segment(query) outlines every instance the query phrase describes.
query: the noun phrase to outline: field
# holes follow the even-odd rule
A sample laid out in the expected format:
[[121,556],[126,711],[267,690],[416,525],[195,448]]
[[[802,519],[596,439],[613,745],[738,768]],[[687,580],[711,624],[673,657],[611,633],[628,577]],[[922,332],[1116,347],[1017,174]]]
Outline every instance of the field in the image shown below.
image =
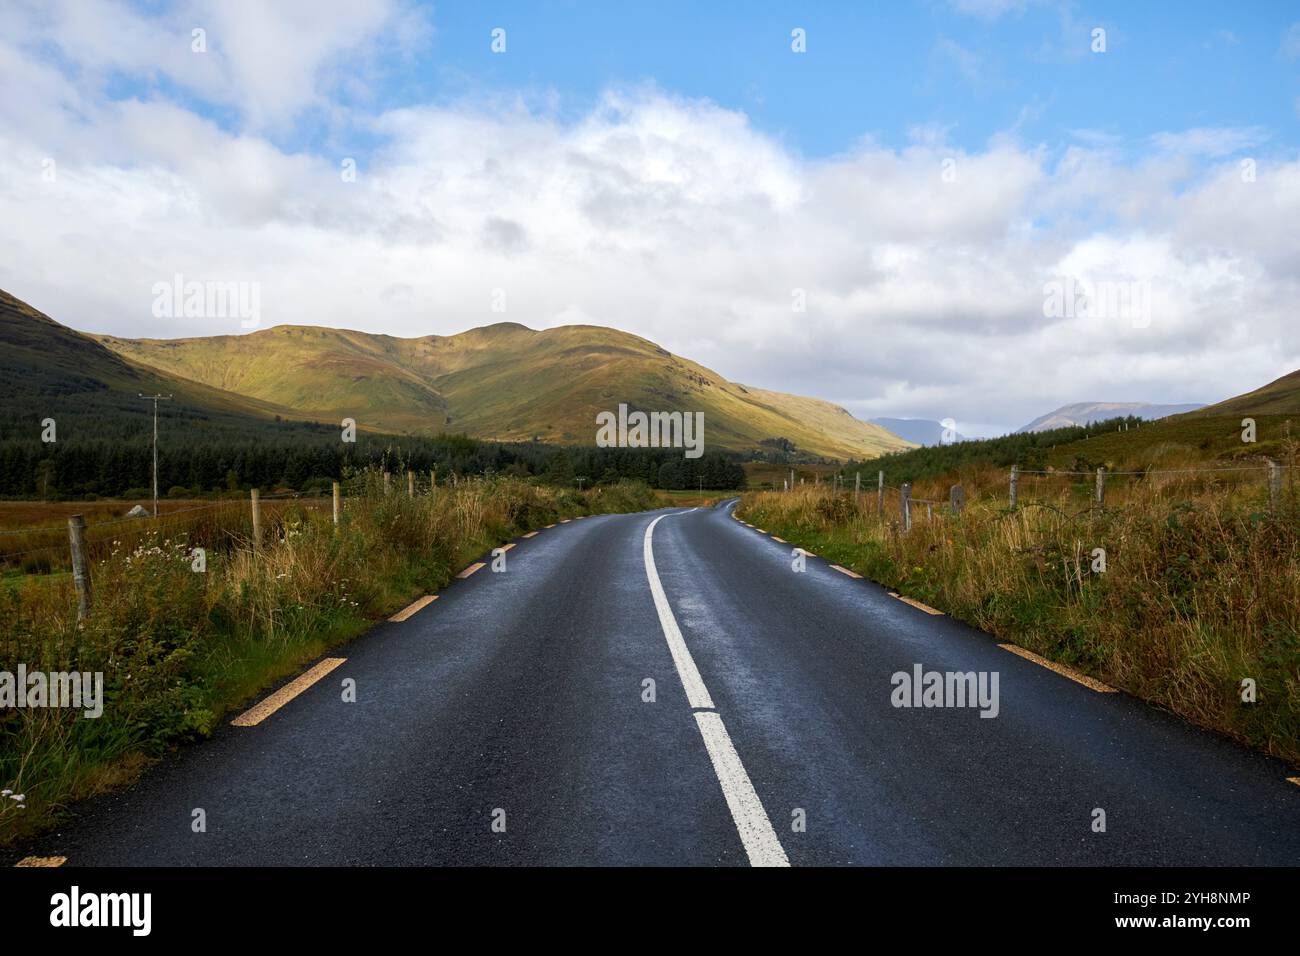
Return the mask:
[[[348,484],[340,526],[334,526],[328,501],[271,500],[263,513],[263,540],[254,545],[247,501],[172,503],[173,511],[156,522],[140,519],[102,527],[91,553],[92,614],[79,625],[72,576],[31,574],[0,579],[0,657],[9,669],[23,662],[29,671],[103,672],[106,706],[99,719],[81,719],[78,712],[48,708],[6,709],[0,719],[0,787],[25,795],[25,809],[8,800],[0,808],[0,846],[51,824],[67,803],[129,781],[145,764],[186,740],[205,736],[222,716],[273,682],[417,596],[444,587],[467,561],[520,533],[575,515],[642,510],[666,503],[640,484],[618,484],[580,493],[510,478],[468,478],[413,497],[385,490],[377,473],[370,471]],[[32,525],[65,517],[69,506],[11,504],[6,518]],[[124,509],[122,502],[75,506],[100,521],[111,520]],[[195,570],[194,547],[207,548],[205,569]]]
[[839,469],[834,464],[806,464],[790,465],[761,462],[745,462],[744,467],[748,484],[751,489],[777,490],[783,488],[783,483],[789,479],[792,470],[797,484],[801,479],[807,483],[826,480]]
[[[67,517],[81,513],[87,525],[86,540],[92,560],[104,559],[114,548],[133,548],[140,540],[161,533],[162,537],[186,536],[197,546],[214,547],[251,534],[251,510],[247,495],[221,500],[180,499],[159,501],[159,520],[124,517],[136,504],[152,510],[151,500],[55,502],[0,501],[0,577],[26,576],[33,579],[69,571],[69,539]],[[289,495],[263,499],[263,520],[276,521],[288,506],[330,509],[329,498],[299,498]]]
[[[920,481],[913,487],[912,530],[902,530],[899,490],[888,488],[884,515],[878,515],[876,494],[835,493],[825,484],[784,493],[747,493],[739,510],[748,522],[1008,641],[1075,668],[1208,727],[1293,762],[1300,762],[1300,511],[1293,467],[1275,509],[1258,466],[1240,472],[1174,473],[1128,476],[1108,484],[1103,508],[1094,503],[1092,475],[1038,475],[1021,479],[1019,509],[1009,510],[1006,471],[987,465],[967,467],[960,475]],[[969,502],[958,515],[947,506],[952,482],[960,480]],[[1255,700],[1244,700],[1245,681],[1253,682]]]

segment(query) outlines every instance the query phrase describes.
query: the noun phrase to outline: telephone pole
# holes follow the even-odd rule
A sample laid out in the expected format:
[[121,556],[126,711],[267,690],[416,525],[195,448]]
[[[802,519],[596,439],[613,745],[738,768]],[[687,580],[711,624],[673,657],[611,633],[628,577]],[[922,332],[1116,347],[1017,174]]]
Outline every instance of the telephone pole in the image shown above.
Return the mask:
[[158,518],[158,469],[157,446],[157,424],[158,402],[162,400],[172,400],[173,396],[157,394],[153,396],[146,396],[139,393],[138,398],[153,401],[153,516]]

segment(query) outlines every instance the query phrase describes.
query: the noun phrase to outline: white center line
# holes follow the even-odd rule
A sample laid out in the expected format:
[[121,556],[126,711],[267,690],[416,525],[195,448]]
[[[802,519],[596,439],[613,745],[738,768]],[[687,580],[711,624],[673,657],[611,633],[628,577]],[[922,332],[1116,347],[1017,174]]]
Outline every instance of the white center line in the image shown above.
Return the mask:
[[[788,859],[726,729],[721,716],[713,710],[714,705],[683,638],[657,572],[653,554],[652,537],[655,526],[668,515],[661,515],[649,523],[644,536],[644,561],[649,585],[668,646],[691,707],[730,812],[751,864],[755,866],[790,866]],[[695,509],[674,514],[686,514]]]

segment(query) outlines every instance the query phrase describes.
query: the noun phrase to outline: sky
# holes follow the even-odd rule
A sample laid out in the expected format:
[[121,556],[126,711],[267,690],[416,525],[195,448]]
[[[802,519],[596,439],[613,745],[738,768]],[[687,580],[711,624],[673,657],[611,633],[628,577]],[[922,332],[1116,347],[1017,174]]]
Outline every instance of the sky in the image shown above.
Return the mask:
[[[315,324],[403,335],[448,334],[503,320],[540,328],[584,322],[632,331],[743,383],[825,398],[860,416],[953,418],[964,435],[999,434],[1070,401],[1214,402],[1300,369],[1300,4],[918,0],[914,3],[420,3],[397,1],[0,2],[0,286],[74,329],[142,337],[236,334],[280,324]],[[158,287],[177,278],[257,289],[257,315],[179,314],[158,308]]]

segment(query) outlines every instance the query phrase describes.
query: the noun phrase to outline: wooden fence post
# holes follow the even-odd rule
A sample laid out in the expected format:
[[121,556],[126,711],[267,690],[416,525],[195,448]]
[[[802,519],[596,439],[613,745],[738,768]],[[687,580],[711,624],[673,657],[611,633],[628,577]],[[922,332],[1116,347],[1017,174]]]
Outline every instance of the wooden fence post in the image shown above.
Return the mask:
[[861,476],[860,472],[855,472],[855,481],[854,496],[855,506],[858,501],[860,495],[861,481]]
[[85,523],[83,515],[75,514],[68,517],[68,524],[73,575],[78,601],[78,621],[84,620],[89,616],[91,604],[91,582],[84,537]]
[[339,526],[341,513],[341,492],[340,483],[336,481],[332,483],[332,503],[333,523],[335,527]]
[[414,474],[412,470],[408,470],[407,473],[408,498],[413,498],[415,493],[414,484]]
[[260,548],[261,538],[261,525],[260,492],[255,488],[251,490],[251,503],[252,531],[253,545],[255,549]]
[[1279,462],[1271,460],[1268,462],[1269,476],[1269,485],[1270,507],[1274,513],[1278,512],[1281,490],[1282,469]]
[[388,471],[384,471],[383,476],[384,494],[386,495],[389,493],[391,484],[391,475]]
[[1010,509],[1014,511],[1018,505],[1018,465],[1012,465],[1010,475]]
[[883,518],[884,510],[884,487],[885,483],[883,470],[878,471],[878,487],[877,491],[878,501],[878,515]]
[[964,490],[960,484],[954,484],[950,489],[950,504],[951,510],[954,515],[959,514],[963,508],[965,503],[965,499]]
[[1095,497],[1096,505],[1100,508],[1104,506],[1105,488],[1105,469],[1100,467],[1096,471],[1096,482]]
[[904,483],[900,489],[900,500],[903,532],[908,532],[911,528],[911,483]]

